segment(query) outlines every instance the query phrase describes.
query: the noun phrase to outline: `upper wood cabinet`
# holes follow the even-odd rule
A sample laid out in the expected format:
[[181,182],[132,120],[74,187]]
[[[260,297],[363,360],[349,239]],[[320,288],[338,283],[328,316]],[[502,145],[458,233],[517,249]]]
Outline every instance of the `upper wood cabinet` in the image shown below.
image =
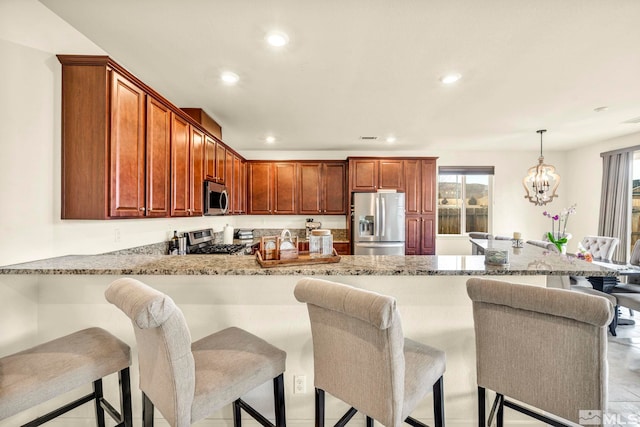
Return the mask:
[[171,190],[170,186],[171,132],[171,112],[168,107],[151,96],[147,96],[147,125],[146,148],[146,165],[147,187],[146,212],[147,216],[160,217],[170,216],[170,198]]
[[191,127],[190,152],[190,177],[190,216],[203,216],[204,189],[203,185],[204,181],[204,172],[203,168],[204,164],[204,133],[195,128]]
[[173,114],[172,125],[171,173],[172,193],[171,216],[199,216],[203,215],[204,147],[204,134],[199,130],[194,128],[180,116]]
[[246,163],[240,156],[233,154],[233,197],[231,205],[231,213],[236,214],[245,214],[246,194],[246,174],[245,167]]
[[351,191],[375,191],[379,189],[389,189],[404,190],[404,182],[403,159],[358,158],[349,158],[350,182],[350,187]]
[[404,160],[406,203],[406,214],[435,214],[435,210],[436,173],[436,159],[432,158],[424,159],[408,159]]
[[205,135],[204,162],[204,171],[205,179],[217,182],[216,169],[216,141],[208,135]]
[[216,159],[215,176],[214,181],[219,182],[217,183],[225,184],[225,180],[227,176],[226,171],[227,162],[226,155],[226,147],[222,143],[218,142],[216,144]]
[[151,94],[125,71],[121,70],[106,57],[84,57],[58,55],[62,66],[62,184],[61,215],[62,219],[104,219],[118,217],[168,216],[169,209],[169,176],[170,112],[167,104]]
[[224,181],[227,192],[228,202],[228,213],[233,215],[234,211],[234,205],[235,199],[239,196],[235,193],[234,180],[234,154],[230,150],[226,150],[225,157],[225,176]]
[[299,162],[298,167],[298,214],[346,214],[346,207],[347,203],[345,183],[346,185],[346,162]]
[[272,198],[271,193],[273,185],[273,170],[271,162],[257,162],[247,161],[247,214],[272,214]]
[[296,195],[297,163],[273,163],[274,170],[273,195],[273,214],[296,214]]

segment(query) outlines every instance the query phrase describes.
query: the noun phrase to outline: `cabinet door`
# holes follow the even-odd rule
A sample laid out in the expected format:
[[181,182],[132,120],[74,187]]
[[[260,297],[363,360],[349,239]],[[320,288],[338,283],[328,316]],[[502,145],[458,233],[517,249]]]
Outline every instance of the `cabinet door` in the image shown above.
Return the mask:
[[272,164],[268,162],[247,162],[248,193],[247,198],[247,214],[271,214],[270,196],[272,184]]
[[378,177],[378,160],[374,159],[355,159],[350,161],[349,168],[350,166],[351,182],[352,190],[365,191],[375,191],[377,187]]
[[417,159],[409,159],[404,161],[405,189],[405,210],[406,214],[420,214],[422,206],[421,197],[422,197],[421,184],[421,176],[422,168],[421,161]]
[[190,127],[188,123],[178,116],[172,113],[171,142],[171,175],[172,191],[171,216],[188,216],[190,207],[190,191],[189,187],[190,183],[190,170],[189,165],[190,143]]
[[296,197],[296,193],[297,163],[274,163],[274,169],[273,214],[296,214],[296,205],[295,201]]
[[215,181],[224,184],[226,176],[226,167],[225,169],[226,161],[226,147],[218,141],[216,147],[216,162],[215,177]]
[[435,255],[435,216],[430,215],[421,217],[421,232],[420,255]]
[[234,155],[230,150],[226,150],[225,161],[225,176],[224,180],[227,191],[228,197],[228,213],[230,214],[234,213],[235,200],[236,196],[234,189]]
[[204,134],[193,127],[191,131],[190,152],[190,207],[189,214],[193,216],[203,216],[203,196],[204,192],[203,188],[204,178]]
[[322,163],[300,163],[298,166],[298,206],[300,214],[317,214],[322,212],[322,197],[323,191],[326,191],[326,187],[323,182],[322,177]]
[[423,214],[430,214],[435,215],[436,207],[436,183],[437,179],[436,172],[436,159],[426,159],[421,161],[422,162],[421,181],[422,186],[421,191],[421,201],[422,205],[421,209]]
[[216,172],[216,141],[207,135],[205,135],[205,140],[204,171],[205,179],[215,181],[217,181]]
[[422,224],[421,217],[417,216],[406,216],[405,219],[406,226],[405,235],[405,255],[416,255],[420,254],[421,242],[421,236]]
[[171,113],[169,108],[149,95],[147,101],[146,171],[147,175],[146,210],[146,215],[153,217],[165,217],[170,215],[170,191],[171,127]]
[[350,253],[350,244],[345,242],[337,242],[339,243],[334,243],[333,246],[338,255],[349,255]]
[[245,160],[241,159],[240,162],[240,181],[239,190],[240,194],[238,196],[240,200],[240,213],[245,214],[247,210],[246,206],[247,202],[247,177],[246,166],[247,164]]
[[404,190],[403,160],[389,160],[381,159],[379,162],[379,180],[377,189],[395,189]]
[[347,213],[346,162],[328,162],[323,165],[323,180],[322,185],[323,197],[322,212],[326,214],[336,214],[343,215]]
[[242,200],[244,196],[243,194],[242,187],[243,182],[242,177],[241,158],[234,154],[233,157],[233,197],[232,201],[233,206],[232,213],[237,214],[242,213]]
[[111,127],[110,150],[111,161],[110,168],[110,217],[133,217],[144,216],[145,200],[145,168],[144,161],[145,139],[145,93],[138,87],[117,73],[112,71],[111,92]]

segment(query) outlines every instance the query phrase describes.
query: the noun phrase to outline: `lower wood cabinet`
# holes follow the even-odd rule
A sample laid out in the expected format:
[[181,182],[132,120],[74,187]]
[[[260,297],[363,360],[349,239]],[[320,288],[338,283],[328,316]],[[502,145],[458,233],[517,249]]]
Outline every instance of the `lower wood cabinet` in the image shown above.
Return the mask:
[[405,255],[435,255],[435,216],[431,215],[407,215],[405,218],[406,227],[405,244]]

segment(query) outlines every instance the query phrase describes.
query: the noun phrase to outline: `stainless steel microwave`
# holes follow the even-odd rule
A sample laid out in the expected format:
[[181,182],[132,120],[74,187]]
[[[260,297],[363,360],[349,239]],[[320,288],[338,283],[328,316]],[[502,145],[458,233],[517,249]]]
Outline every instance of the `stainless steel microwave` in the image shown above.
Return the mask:
[[221,184],[210,181],[204,181],[204,215],[212,216],[215,215],[223,215],[227,213],[228,209],[228,194],[225,186]]

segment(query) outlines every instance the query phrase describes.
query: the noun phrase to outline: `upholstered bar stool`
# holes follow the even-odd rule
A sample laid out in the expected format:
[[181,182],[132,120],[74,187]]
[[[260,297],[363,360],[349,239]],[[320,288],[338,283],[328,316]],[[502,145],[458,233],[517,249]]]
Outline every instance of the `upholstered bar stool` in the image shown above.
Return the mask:
[[[83,404],[94,400],[97,426],[105,426],[105,411],[122,427],[132,427],[129,368],[130,364],[130,348],[123,342],[103,329],[97,328],[89,328],[64,336],[17,353],[0,358],[0,421],[84,385],[93,384],[92,392],[55,410],[43,415],[24,425],[29,427],[38,426],[66,413]],[[115,373],[119,374],[120,388],[120,411],[118,412],[103,396],[102,378]]]
[[343,426],[359,411],[366,415],[367,426],[373,426],[373,418],[388,427],[398,427],[404,421],[413,426],[425,426],[409,415],[429,392],[433,391],[435,427],[444,426],[443,375],[445,368],[445,356],[444,352],[420,343],[404,338],[395,298],[337,283],[315,279],[302,279],[296,286],[294,293],[297,300],[307,304],[311,324],[314,358],[314,381],[316,392],[316,426],[324,426],[324,407],[325,391],[353,406],[335,426]]
[[[555,426],[568,426],[566,420],[579,424],[581,410],[606,411],[607,395],[607,338],[606,325],[612,320],[614,307],[607,299],[560,289],[554,289],[475,278],[467,281],[467,291],[473,303],[476,345],[479,426],[491,425],[493,415],[497,415],[497,426],[502,427],[505,406]],[[485,389],[496,391],[496,398],[487,424],[485,408]],[[521,404],[532,406],[547,413],[543,414]],[[563,419],[551,418],[549,414]]]
[[111,283],[105,293],[107,300],[115,305],[131,319],[137,343],[140,373],[140,387],[143,393],[143,426],[148,427],[153,426],[153,414],[155,406],[172,427],[185,427],[210,415],[227,404],[233,403],[234,426],[241,426],[241,408],[264,426],[274,426],[270,421],[240,398],[249,391],[269,381],[273,381],[275,406],[275,427],[285,427],[285,409],[283,375],[285,368],[286,353],[263,340],[239,328],[231,327],[212,334],[192,343],[190,332],[182,312],[170,297],[134,279],[122,278]]

